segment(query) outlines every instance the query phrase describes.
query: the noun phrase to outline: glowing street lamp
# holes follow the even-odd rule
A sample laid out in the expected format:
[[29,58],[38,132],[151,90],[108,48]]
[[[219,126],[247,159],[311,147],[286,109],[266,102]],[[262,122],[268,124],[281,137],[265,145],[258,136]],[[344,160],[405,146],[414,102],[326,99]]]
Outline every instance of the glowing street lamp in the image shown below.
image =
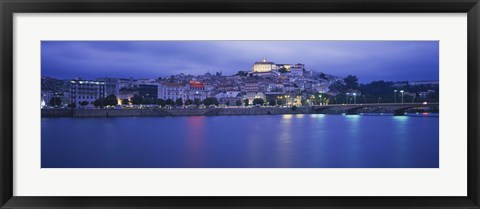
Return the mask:
[[356,104],[356,93],[353,93],[354,99],[354,104]]
[[349,93],[346,93],[346,104],[348,104],[348,97]]
[[404,103],[403,99],[404,97],[404,90],[400,90],[401,96],[401,103]]
[[394,90],[394,103],[396,103],[396,94],[397,90]]

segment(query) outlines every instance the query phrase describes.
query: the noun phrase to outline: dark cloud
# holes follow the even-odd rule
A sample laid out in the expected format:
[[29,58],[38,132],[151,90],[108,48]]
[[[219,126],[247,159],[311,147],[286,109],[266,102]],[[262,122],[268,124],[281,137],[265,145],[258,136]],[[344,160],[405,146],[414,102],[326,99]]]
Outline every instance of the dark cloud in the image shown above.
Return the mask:
[[395,81],[412,80],[439,80],[439,43],[435,41],[42,41],[42,75],[63,78],[84,77],[82,78],[114,77],[156,78],[181,73],[197,75],[207,72],[221,71],[225,74],[232,74],[240,70],[250,70],[252,63],[265,57],[276,63],[304,63],[308,69],[335,75],[344,76],[351,74],[358,76],[361,82],[368,82],[374,80],[391,80]]

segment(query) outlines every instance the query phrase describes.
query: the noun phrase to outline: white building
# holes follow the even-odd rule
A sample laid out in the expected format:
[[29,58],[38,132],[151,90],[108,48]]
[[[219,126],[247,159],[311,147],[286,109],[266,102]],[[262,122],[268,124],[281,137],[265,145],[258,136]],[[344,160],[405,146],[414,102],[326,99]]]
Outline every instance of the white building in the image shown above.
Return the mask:
[[209,92],[206,88],[204,84],[199,81],[193,80],[189,82],[189,83],[186,87],[185,91],[186,99],[188,99],[192,100],[199,99],[201,102],[209,96],[208,93]]
[[297,67],[291,67],[290,69],[290,73],[292,76],[296,76],[299,77],[303,76],[303,70],[304,72],[303,68]]
[[52,97],[53,99],[54,95],[52,92],[46,91],[41,91],[41,108],[44,108],[49,106],[49,103],[51,99]]
[[236,98],[240,92],[238,91],[225,91],[227,92],[218,93],[215,97],[219,100],[223,98]]
[[165,100],[170,99],[174,100],[174,101],[180,98],[184,101],[186,100],[185,88],[183,85],[176,83],[169,82],[165,82],[158,85],[158,98],[161,99]]
[[262,61],[260,62],[255,62],[253,66],[252,67],[252,71],[255,72],[260,72],[258,73],[267,72],[271,72],[272,70],[276,70],[277,68],[276,64],[272,62],[268,62],[265,57],[264,57]]

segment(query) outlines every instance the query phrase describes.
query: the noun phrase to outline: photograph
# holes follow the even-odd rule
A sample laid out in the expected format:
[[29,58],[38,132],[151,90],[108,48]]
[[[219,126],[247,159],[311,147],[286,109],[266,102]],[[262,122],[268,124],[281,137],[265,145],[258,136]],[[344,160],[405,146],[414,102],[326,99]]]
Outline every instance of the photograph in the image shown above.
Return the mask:
[[40,44],[41,66],[41,169],[76,168],[293,168],[439,168],[439,40],[192,40],[42,40]]

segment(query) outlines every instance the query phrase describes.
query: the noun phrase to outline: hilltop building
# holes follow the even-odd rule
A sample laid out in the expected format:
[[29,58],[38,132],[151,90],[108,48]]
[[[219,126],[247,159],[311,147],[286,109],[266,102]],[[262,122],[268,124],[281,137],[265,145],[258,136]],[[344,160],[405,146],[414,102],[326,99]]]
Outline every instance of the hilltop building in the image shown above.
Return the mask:
[[252,65],[252,70],[254,73],[258,73],[271,72],[272,70],[276,70],[277,68],[276,64],[272,62],[268,62],[265,56],[261,62],[255,62],[253,66]]

